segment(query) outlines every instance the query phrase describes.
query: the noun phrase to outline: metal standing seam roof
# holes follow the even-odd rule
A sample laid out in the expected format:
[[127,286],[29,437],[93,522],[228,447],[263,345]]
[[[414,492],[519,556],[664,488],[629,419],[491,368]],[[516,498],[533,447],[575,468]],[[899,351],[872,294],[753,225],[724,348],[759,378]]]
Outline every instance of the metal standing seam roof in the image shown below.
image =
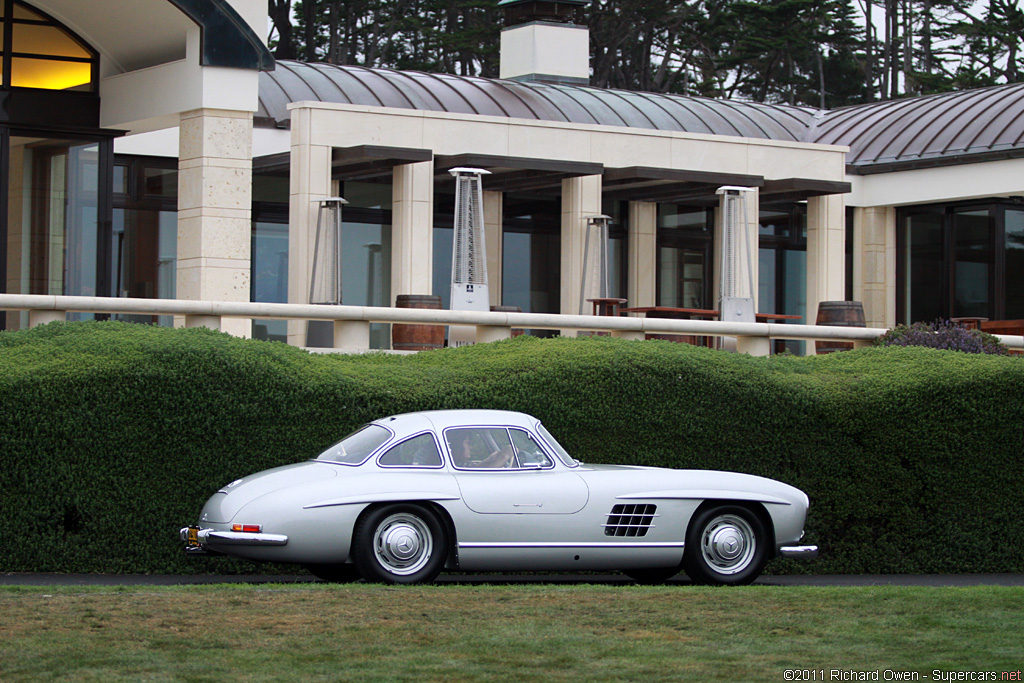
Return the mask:
[[814,110],[788,106],[554,84],[531,83],[494,79],[278,60],[276,70],[260,74],[260,101],[256,117],[283,126],[289,118],[288,103],[305,100],[467,114],[586,124],[594,124],[763,139],[800,141],[814,114]]
[[848,170],[853,173],[871,173],[1024,155],[1024,83],[847,107],[830,111],[754,102],[505,80],[278,60],[276,70],[260,73],[260,97],[257,118],[283,127],[289,121],[288,103],[304,100],[562,122],[849,146]]
[[820,113],[805,140],[824,143],[848,145],[847,166],[851,173],[873,173],[1001,158],[1024,156],[1024,83],[1022,83],[854,106]]

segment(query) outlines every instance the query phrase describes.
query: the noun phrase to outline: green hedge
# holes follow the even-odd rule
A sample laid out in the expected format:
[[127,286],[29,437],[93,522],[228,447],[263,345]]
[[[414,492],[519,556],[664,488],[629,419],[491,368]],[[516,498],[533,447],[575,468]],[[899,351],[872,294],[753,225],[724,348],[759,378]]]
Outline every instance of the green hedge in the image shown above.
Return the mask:
[[245,474],[309,457],[367,420],[411,410],[468,407],[522,410],[538,416],[574,455],[585,461],[736,470],[782,479],[807,491],[812,501],[807,540],[822,545],[822,558],[815,563],[772,562],[772,571],[861,572],[1024,572],[1024,359],[915,348],[869,348],[824,356],[755,358],[667,342],[635,342],[604,338],[538,340],[530,337],[415,355],[313,355],[281,344],[239,339],[205,330],[172,330],[118,323],[55,323],[32,330],[0,334],[0,524],[6,540],[0,571],[153,572],[249,571],[247,563],[184,558],[176,538],[177,528],[195,520],[204,501],[216,488]]

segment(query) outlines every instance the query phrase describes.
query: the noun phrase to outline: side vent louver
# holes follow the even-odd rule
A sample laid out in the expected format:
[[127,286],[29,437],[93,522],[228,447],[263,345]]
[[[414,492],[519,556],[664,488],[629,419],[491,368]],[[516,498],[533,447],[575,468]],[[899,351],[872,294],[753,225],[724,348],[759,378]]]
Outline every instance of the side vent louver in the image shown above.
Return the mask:
[[628,537],[645,536],[647,532],[653,525],[653,521],[656,516],[656,506],[652,504],[622,504],[613,506],[612,510],[605,525],[605,535],[611,536]]

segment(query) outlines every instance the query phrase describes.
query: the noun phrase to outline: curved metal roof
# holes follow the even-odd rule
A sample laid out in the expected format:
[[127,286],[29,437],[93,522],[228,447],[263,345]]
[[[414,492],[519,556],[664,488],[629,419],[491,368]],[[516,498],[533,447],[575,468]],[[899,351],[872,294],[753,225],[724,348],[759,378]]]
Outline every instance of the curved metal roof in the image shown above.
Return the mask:
[[1024,83],[883,102],[825,111],[790,106],[567,85],[548,84],[279,60],[275,71],[261,73],[258,118],[286,126],[289,103],[306,100],[573,123],[603,125],[849,146],[848,171],[860,174],[1024,156]]
[[793,141],[802,139],[814,111],[795,107],[577,86],[519,82],[515,81],[278,60],[276,71],[260,74],[260,106],[256,116],[282,125],[289,118],[288,103],[305,100],[587,124],[594,124]]
[[962,91],[849,107],[820,114],[806,139],[810,141],[850,146],[846,161],[852,173],[875,173],[911,168],[1024,156],[1024,83]]

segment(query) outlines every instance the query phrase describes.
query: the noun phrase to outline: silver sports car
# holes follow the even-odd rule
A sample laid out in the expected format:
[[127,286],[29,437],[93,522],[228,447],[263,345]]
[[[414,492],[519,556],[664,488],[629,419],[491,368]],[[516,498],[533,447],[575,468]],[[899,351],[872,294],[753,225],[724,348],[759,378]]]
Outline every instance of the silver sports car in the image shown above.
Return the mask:
[[431,581],[440,571],[619,570],[641,582],[663,581],[683,571],[696,583],[747,584],[755,579],[771,556],[815,557],[817,546],[799,545],[809,502],[804,492],[775,480],[728,472],[585,464],[571,457],[537,419],[522,413],[488,410],[453,410],[403,414],[369,423],[311,460],[253,474],[222,487],[205,504],[197,524],[179,530],[187,553],[228,555],[258,561],[298,563],[323,580],[364,579],[377,582],[408,583]]

